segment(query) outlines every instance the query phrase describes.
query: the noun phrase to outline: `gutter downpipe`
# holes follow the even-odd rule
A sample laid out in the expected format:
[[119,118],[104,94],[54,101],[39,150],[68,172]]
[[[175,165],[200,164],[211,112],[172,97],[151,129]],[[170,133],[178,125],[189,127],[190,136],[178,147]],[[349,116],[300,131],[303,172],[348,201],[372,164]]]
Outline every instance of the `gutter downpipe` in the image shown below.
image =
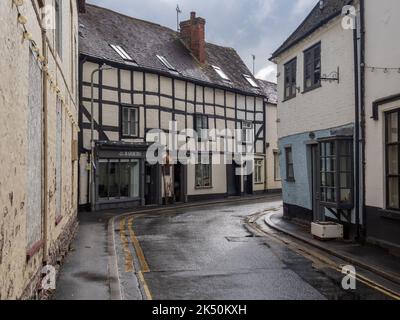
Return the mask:
[[356,144],[355,151],[355,162],[356,166],[355,175],[355,201],[356,215],[357,237],[361,242],[365,242],[366,234],[365,224],[366,220],[365,201],[365,105],[365,72],[364,74],[365,59],[365,0],[360,0],[360,10],[359,19],[356,18],[356,27],[353,32],[354,44],[355,85],[355,140]]
[[[47,120],[48,108],[48,99],[47,95],[48,87],[47,82],[48,80],[46,72],[42,71],[43,73],[42,86],[43,84],[43,172],[43,189],[44,193],[43,198],[43,259],[43,265],[45,265],[49,262],[48,251],[48,187],[48,145],[47,141],[48,131],[48,124]],[[47,46],[46,37],[47,37],[46,30],[42,27],[42,52],[45,59],[44,61],[48,62]]]
[[365,133],[366,133],[365,96],[365,0],[360,0],[360,64],[359,68],[360,72],[360,100],[361,118],[361,122],[362,156],[362,216],[363,220],[362,223],[363,227],[362,232],[362,241],[365,242],[366,240],[366,183],[365,179],[366,167],[366,157],[365,153],[366,139]]
[[360,238],[360,94],[359,59],[359,50],[360,46],[359,43],[360,39],[359,35],[359,31],[360,24],[357,16],[355,19],[355,27],[353,30],[354,61],[355,101],[355,135],[354,139],[355,143],[355,186],[355,207],[356,233],[356,237],[358,241]]

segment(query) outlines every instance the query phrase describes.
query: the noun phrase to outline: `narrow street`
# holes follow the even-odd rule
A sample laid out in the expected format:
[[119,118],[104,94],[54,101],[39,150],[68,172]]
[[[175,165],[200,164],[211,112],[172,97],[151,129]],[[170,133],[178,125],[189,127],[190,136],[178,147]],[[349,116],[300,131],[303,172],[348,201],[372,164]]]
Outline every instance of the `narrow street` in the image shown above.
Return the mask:
[[341,282],[343,275],[323,264],[317,264],[282,244],[267,237],[256,236],[249,232],[245,224],[245,218],[252,214],[281,206],[281,200],[272,196],[269,200],[262,200],[214,205],[194,208],[178,209],[127,216],[115,220],[115,246],[118,263],[118,275],[122,298],[127,299],[285,299],[388,299],[384,295],[360,283],[355,291],[346,291],[341,288]]

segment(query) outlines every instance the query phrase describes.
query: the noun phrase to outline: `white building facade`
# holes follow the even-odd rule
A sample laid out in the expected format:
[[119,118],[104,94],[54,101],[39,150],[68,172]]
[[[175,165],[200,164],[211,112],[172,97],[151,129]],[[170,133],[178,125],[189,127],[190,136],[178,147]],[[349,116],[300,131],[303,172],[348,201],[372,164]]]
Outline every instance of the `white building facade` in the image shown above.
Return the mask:
[[400,72],[399,68],[400,46],[392,39],[399,28],[399,2],[388,0],[378,2],[369,0],[359,1],[326,0],[318,3],[307,18],[273,55],[272,60],[278,64],[278,128],[285,213],[288,218],[298,218],[309,221],[320,221],[331,220],[344,224],[346,237],[367,240],[395,249],[400,243],[398,215],[399,198],[398,161],[398,103],[400,83]]

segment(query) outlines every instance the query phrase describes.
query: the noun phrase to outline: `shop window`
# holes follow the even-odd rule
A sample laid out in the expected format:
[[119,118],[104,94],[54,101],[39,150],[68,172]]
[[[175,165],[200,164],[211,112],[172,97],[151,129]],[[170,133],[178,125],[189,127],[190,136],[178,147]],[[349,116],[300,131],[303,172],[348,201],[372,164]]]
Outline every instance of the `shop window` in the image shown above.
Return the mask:
[[341,209],[349,209],[353,207],[353,140],[346,138],[338,139],[323,141],[321,141],[319,145],[320,161],[320,188],[321,202],[328,207],[333,207]]
[[130,160],[128,159],[103,159],[99,161],[98,170],[98,195],[100,199],[114,199],[135,198],[139,198],[140,174],[139,170],[140,166],[139,160],[135,159]]
[[386,137],[385,141],[386,147],[386,188],[387,208],[393,210],[400,210],[400,140],[400,132],[399,128],[400,124],[400,109],[386,114]]

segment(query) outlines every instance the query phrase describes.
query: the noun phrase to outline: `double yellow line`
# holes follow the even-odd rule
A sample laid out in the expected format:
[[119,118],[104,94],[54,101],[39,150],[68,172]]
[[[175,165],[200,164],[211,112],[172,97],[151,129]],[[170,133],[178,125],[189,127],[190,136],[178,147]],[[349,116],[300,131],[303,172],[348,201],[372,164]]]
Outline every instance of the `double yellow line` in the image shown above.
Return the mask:
[[140,266],[140,270],[137,271],[138,277],[141,282],[147,298],[147,300],[152,300],[152,296],[146,281],[143,274],[151,271],[146,260],[142,249],[133,229],[133,222],[134,218],[130,216],[126,225],[126,218],[122,218],[120,221],[120,234],[121,242],[123,247],[124,257],[125,272],[135,272],[132,253],[129,248],[129,241],[126,235],[128,232],[130,241],[134,248],[139,261]]

